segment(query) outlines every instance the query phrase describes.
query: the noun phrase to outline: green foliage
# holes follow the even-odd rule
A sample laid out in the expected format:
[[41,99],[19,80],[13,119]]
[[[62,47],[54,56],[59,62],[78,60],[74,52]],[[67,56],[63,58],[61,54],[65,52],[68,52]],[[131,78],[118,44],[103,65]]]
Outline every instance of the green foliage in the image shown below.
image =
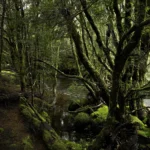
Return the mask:
[[33,146],[32,141],[30,137],[31,136],[29,136],[25,137],[22,141],[23,145],[24,145],[24,149],[22,150],[33,150]]
[[108,113],[108,107],[105,105],[104,105],[101,107],[96,111],[91,114],[91,116],[94,122],[98,123],[102,123],[102,122],[106,121],[106,120]]

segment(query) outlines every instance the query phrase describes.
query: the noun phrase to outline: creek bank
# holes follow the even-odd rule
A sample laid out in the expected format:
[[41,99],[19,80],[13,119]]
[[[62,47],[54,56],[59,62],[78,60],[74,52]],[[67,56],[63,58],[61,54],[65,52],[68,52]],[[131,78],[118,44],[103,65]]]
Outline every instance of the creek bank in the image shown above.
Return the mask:
[[80,145],[70,141],[63,141],[60,137],[55,131],[45,117],[46,112],[45,111],[44,115],[39,114],[36,109],[29,104],[25,98],[22,98],[21,102],[20,107],[22,113],[25,117],[27,121],[29,124],[30,128],[36,132],[37,132],[42,136],[43,140],[47,146],[48,149],[51,150],[68,150],[72,149],[77,150],[82,150],[82,147]]

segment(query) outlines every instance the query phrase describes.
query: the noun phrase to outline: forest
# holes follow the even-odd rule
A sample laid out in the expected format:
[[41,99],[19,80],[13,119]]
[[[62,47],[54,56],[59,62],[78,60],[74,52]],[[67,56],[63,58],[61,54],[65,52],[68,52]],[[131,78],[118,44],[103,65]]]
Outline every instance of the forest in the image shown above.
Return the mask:
[[150,150],[150,44],[150,0],[0,0],[0,150],[7,150]]

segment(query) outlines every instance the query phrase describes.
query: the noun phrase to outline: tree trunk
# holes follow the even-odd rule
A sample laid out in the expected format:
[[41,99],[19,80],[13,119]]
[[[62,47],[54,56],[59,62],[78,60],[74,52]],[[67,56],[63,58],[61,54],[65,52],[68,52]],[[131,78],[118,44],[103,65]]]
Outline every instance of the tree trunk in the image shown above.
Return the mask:
[[5,15],[6,9],[6,0],[2,0],[2,9],[3,7],[2,11],[1,22],[0,37],[0,73],[2,69],[2,60],[3,46],[3,38],[4,28],[3,30],[4,26]]

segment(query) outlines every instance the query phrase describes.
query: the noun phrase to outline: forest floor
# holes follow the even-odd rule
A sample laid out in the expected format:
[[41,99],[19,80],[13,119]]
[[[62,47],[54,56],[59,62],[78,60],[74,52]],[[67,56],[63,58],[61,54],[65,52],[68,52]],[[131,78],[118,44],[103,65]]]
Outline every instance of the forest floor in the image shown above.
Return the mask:
[[7,77],[7,79],[5,75],[4,77],[0,76],[0,150],[47,150],[46,146],[45,145],[43,142],[42,138],[35,133],[32,132],[34,131],[29,130],[29,125],[25,122],[23,117],[21,113],[20,114],[19,103],[19,97],[16,101],[16,96],[13,95],[18,95],[18,94],[20,91],[18,86],[10,81],[10,76]]
[[34,136],[32,132],[28,129],[28,125],[24,122],[22,115],[20,114],[19,107],[18,105],[10,105],[12,106],[2,107],[1,105],[0,110],[0,149],[2,150],[6,149],[4,150],[46,150],[46,148],[44,144],[40,138],[37,137],[39,136]]

